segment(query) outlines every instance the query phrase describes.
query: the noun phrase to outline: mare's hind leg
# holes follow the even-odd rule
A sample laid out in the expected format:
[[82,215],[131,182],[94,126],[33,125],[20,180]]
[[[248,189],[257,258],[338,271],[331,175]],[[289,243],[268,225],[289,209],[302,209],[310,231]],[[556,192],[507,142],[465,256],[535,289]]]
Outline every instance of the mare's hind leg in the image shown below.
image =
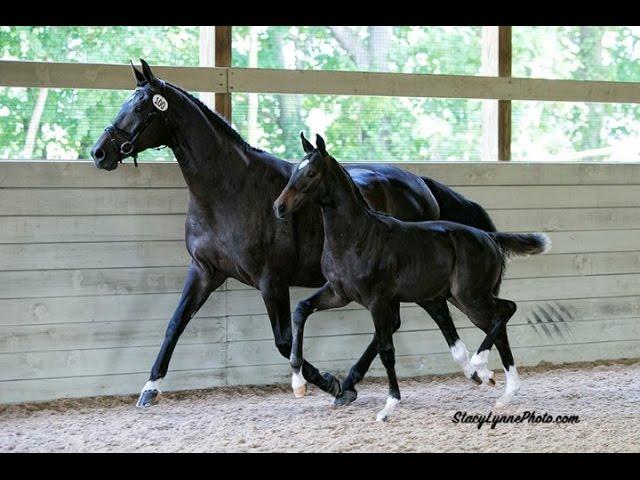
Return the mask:
[[[332,288],[329,283],[327,283],[310,297],[300,302],[295,311],[292,323],[292,345],[290,361],[293,370],[292,379],[292,386],[294,394],[297,398],[304,396],[306,391],[306,381],[303,373],[302,366],[304,361],[303,354],[303,342],[304,328],[307,318],[315,311],[320,311],[344,306],[351,302],[338,295]],[[336,396],[341,392],[339,390],[332,393]]]
[[[354,386],[361,381],[368,370],[372,362],[378,354],[378,342],[375,334],[374,337],[360,358],[351,368],[341,387],[341,392],[334,401],[334,405],[339,406],[344,406],[349,404],[357,398],[357,392]],[[400,328],[401,322],[399,311],[399,303],[393,312],[393,316],[392,333],[394,333]]]
[[509,344],[509,343],[505,324],[499,332],[495,340],[495,344],[501,357],[505,373],[506,383],[505,392],[496,402],[496,407],[501,407],[511,403],[515,395],[520,390],[520,381]]
[[[283,357],[290,359],[292,348],[292,338],[290,304],[290,300],[288,282],[267,275],[261,282],[261,291],[273,331],[276,347]],[[340,381],[328,373],[322,373],[315,367],[305,360],[302,365],[302,370],[305,379],[322,390],[336,396],[340,390]]]
[[425,310],[434,320],[442,332],[449,347],[454,361],[459,364],[465,376],[471,379],[478,384],[482,383],[474,368],[470,365],[469,358],[469,353],[466,346],[460,339],[452,319],[450,313],[446,300],[433,300],[418,302],[416,303]]

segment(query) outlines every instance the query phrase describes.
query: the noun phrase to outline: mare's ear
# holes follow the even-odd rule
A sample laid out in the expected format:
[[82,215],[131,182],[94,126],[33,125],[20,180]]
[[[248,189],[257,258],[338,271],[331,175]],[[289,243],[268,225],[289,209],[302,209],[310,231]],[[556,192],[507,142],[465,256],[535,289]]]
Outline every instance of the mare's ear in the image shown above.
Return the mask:
[[144,59],[140,59],[143,71],[144,79],[149,82],[152,86],[157,86],[159,83],[152,72],[151,69],[148,64]]
[[317,148],[323,156],[327,156],[327,154],[325,142],[323,138],[318,134],[316,134],[316,146]]
[[130,63],[134,73],[137,85],[138,86],[140,86],[145,80],[143,73],[136,69],[132,61],[130,59]]
[[302,132],[301,130],[300,135],[301,141],[303,149],[306,154],[311,153],[314,149],[313,145],[305,138],[303,130]]

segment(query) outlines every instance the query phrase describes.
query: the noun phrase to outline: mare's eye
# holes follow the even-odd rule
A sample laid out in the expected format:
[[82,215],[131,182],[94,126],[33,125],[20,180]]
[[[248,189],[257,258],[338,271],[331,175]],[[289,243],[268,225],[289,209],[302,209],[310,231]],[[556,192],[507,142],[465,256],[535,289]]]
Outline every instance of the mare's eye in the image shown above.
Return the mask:
[[138,112],[142,111],[143,109],[143,108],[142,104],[137,104],[135,107],[135,111]]
[[310,178],[313,178],[316,174],[316,172],[312,170],[308,170],[306,176]]

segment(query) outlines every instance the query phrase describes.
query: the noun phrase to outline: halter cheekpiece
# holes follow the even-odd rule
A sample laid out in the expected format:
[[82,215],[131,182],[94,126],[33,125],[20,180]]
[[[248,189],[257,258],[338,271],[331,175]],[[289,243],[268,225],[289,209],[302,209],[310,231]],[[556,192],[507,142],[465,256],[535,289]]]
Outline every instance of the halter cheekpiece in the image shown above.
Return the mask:
[[[138,153],[136,149],[136,142],[140,136],[159,114],[168,126],[168,122],[164,113],[167,109],[161,110],[154,104],[154,108],[147,116],[141,126],[135,132],[130,133],[112,124],[104,130],[109,134],[110,140],[114,148],[119,153],[119,162],[122,163],[123,159],[129,155],[133,158],[135,167],[138,167],[137,160]],[[165,91],[165,82],[162,80],[158,80],[160,83],[160,91]],[[117,147],[117,138],[118,136],[126,140],[120,144],[120,148]],[[158,93],[152,90],[152,95]],[[157,147],[158,150],[166,147]]]

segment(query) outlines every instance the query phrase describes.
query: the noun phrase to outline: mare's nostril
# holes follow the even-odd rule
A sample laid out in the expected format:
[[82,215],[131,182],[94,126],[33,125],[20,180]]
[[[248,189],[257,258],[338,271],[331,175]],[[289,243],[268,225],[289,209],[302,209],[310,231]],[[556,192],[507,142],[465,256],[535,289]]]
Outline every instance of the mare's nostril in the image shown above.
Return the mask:
[[100,161],[104,159],[105,155],[105,153],[103,149],[99,148],[93,152],[93,156],[95,160]]
[[280,216],[282,216],[285,214],[286,210],[286,206],[283,204],[282,204],[277,207],[277,211]]

